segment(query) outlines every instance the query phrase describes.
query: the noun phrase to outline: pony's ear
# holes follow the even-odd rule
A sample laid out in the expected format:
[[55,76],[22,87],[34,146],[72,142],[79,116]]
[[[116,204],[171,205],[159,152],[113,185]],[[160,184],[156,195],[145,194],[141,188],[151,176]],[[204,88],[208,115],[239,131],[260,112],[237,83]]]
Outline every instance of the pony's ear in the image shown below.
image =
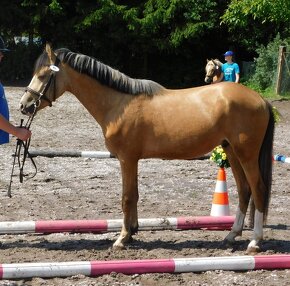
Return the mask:
[[207,64],[209,62],[208,58],[207,60]]
[[46,45],[45,50],[48,55],[49,59],[52,64],[55,62],[56,58],[56,56],[53,51],[50,44],[48,43],[46,43]]

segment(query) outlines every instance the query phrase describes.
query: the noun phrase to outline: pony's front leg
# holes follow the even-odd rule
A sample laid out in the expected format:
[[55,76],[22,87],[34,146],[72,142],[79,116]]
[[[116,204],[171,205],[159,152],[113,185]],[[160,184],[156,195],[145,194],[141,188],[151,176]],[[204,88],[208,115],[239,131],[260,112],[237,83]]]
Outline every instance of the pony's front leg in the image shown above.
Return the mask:
[[231,245],[235,243],[235,239],[237,236],[241,236],[243,228],[245,216],[245,213],[242,212],[239,206],[238,208],[235,220],[232,228],[230,232],[226,237],[223,242],[227,245]]
[[116,241],[113,246],[115,248],[119,248],[124,249],[125,243],[129,242],[132,238],[132,234],[136,233],[138,229],[138,216],[137,212],[138,192],[138,182],[137,178],[138,168],[138,161],[120,161],[122,174],[122,183],[123,187],[122,196],[122,208],[124,217],[123,220],[123,224],[121,232],[119,237]]

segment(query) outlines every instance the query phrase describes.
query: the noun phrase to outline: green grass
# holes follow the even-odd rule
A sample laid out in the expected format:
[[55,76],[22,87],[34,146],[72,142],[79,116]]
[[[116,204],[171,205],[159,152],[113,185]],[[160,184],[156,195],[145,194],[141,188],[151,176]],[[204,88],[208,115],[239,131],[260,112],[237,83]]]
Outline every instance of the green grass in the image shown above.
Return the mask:
[[256,91],[262,95],[265,98],[269,100],[277,100],[281,99],[290,100],[290,92],[284,93],[279,95],[275,93],[275,88],[273,87],[268,87],[267,89],[263,90],[260,89],[255,83],[251,82],[247,81],[249,82],[244,82],[243,84],[252,89]]

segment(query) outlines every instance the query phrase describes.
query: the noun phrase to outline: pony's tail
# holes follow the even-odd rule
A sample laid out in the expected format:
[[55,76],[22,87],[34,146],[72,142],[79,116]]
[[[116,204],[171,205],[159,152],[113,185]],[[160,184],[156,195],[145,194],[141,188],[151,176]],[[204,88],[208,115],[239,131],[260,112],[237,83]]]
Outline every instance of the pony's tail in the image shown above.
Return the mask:
[[266,190],[264,196],[265,194],[264,201],[264,222],[265,224],[267,218],[271,194],[272,178],[273,151],[273,145],[274,135],[275,123],[273,111],[272,106],[268,101],[267,104],[270,115],[269,120],[266,132],[261,148],[259,156],[259,166],[261,174]]
[[[259,168],[261,173],[262,179],[266,189],[264,200],[264,223],[266,223],[268,212],[270,199],[271,195],[272,175],[273,147],[274,131],[275,123],[273,109],[272,105],[267,101],[267,105],[270,115],[266,132],[260,151],[259,158]],[[249,225],[250,229],[254,227],[255,205],[253,200],[251,197],[250,204]]]

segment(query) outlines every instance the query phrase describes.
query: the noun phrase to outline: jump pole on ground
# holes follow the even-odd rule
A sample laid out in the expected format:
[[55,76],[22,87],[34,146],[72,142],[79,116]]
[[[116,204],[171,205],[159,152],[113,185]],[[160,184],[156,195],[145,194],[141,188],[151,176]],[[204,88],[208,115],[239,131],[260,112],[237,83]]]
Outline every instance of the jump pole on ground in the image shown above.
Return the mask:
[[58,151],[48,150],[44,151],[38,150],[32,150],[28,153],[30,153],[31,157],[39,157],[37,156],[53,158],[56,157],[74,157],[93,158],[103,159],[110,158],[115,158],[115,156],[109,152],[107,151]]
[[[112,158],[116,158],[115,155],[107,151],[78,151],[66,150],[62,151],[50,150],[30,150],[29,152],[31,157],[46,157],[50,158],[59,157],[73,157],[94,158],[103,159]],[[196,160],[204,160],[209,159],[210,155],[205,155],[203,156],[192,159]]]
[[76,275],[94,276],[98,276],[114,272],[126,274],[165,273],[175,273],[198,272],[218,270],[231,271],[244,271],[266,269],[270,270],[277,269],[290,269],[290,255],[258,255],[256,256],[208,257],[198,258],[181,258],[163,259],[141,260],[124,260],[102,261],[57,262],[35,263],[0,264],[0,279],[17,279],[39,277],[45,278],[60,277],[68,277]]
[[273,160],[276,161],[284,163],[290,163],[290,158],[283,155],[278,154],[273,156]]
[[[109,219],[107,220],[51,220],[29,221],[16,221],[0,222],[0,234],[43,233],[58,233],[62,232],[81,233],[96,233],[117,232],[121,230],[123,221],[122,219]],[[221,230],[226,230],[231,229],[234,221],[234,216],[228,216],[216,217],[210,216],[199,217],[156,218],[140,219],[138,221],[140,231],[151,230],[183,230],[198,229]]]

